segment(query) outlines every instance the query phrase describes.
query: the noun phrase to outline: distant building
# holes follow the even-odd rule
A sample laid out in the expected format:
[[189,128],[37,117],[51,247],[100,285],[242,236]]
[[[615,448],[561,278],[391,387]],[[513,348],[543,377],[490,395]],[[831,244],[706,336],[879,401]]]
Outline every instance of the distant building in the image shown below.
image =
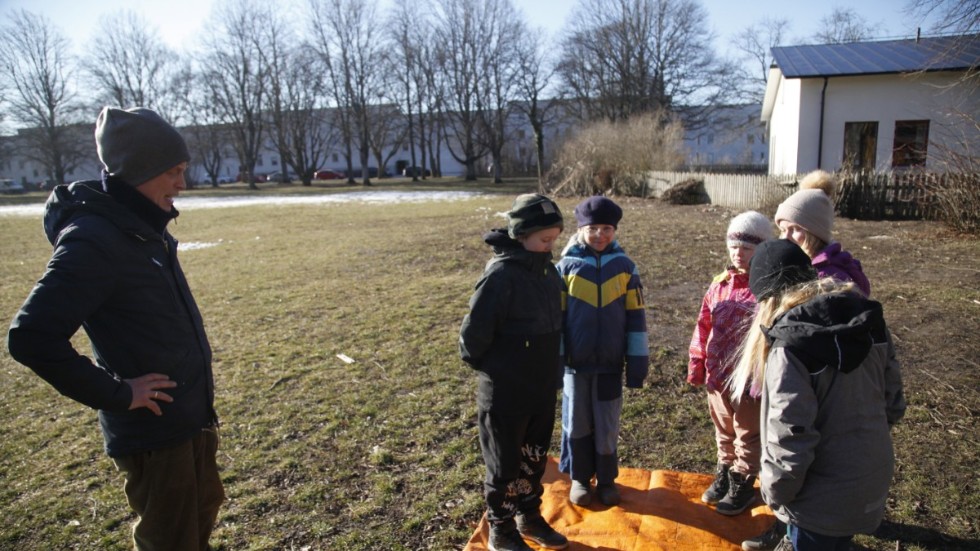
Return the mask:
[[768,165],[768,149],[765,124],[759,120],[760,103],[719,107],[711,110],[705,123],[697,128],[685,130],[684,142],[687,152],[686,169],[707,172],[747,171],[758,172],[765,171]]

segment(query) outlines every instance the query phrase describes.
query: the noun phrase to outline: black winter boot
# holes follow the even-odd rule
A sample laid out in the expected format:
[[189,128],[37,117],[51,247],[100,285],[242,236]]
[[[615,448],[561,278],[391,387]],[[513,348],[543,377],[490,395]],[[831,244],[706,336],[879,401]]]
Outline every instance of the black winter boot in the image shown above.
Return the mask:
[[711,504],[717,504],[720,500],[726,496],[729,486],[729,473],[731,466],[723,463],[719,463],[716,468],[715,478],[711,484],[701,496],[702,503]]
[[716,511],[724,515],[733,516],[738,514],[745,510],[755,499],[755,491],[754,487],[755,475],[743,475],[733,470],[729,470],[729,487],[728,492],[723,499],[718,502],[716,506]]

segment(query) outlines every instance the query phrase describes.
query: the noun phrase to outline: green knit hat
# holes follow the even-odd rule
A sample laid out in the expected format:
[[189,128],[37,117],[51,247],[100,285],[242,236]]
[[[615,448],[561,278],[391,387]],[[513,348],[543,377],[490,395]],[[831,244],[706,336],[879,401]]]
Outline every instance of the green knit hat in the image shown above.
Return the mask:
[[512,239],[516,239],[520,236],[527,235],[540,230],[556,227],[563,229],[563,217],[557,204],[546,196],[539,194],[524,194],[517,197],[514,202],[511,210],[506,213],[508,218],[508,233]]

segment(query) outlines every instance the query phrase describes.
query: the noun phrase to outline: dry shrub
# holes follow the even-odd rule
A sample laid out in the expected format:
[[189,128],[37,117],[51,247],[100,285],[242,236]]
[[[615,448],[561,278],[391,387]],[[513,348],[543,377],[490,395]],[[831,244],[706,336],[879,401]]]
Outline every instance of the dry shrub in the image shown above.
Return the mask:
[[707,193],[702,180],[691,178],[678,183],[672,186],[661,195],[661,200],[667,203],[681,205],[706,204],[710,204],[710,198]]
[[562,145],[547,176],[546,191],[555,195],[578,195],[583,196],[599,194],[636,196],[645,194],[647,172],[654,170],[674,170],[683,164],[683,127],[678,120],[662,112],[653,112],[619,122],[597,121],[586,126]]
[[921,180],[920,186],[925,191],[932,208],[933,217],[955,230],[961,232],[973,234],[980,234],[980,173],[949,173],[936,177],[928,177]]

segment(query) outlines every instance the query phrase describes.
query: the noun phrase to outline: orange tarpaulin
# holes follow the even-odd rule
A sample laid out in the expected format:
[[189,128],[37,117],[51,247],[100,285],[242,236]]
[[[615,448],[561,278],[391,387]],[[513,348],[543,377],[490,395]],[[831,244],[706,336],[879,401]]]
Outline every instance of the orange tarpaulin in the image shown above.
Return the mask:
[[[739,550],[741,541],[759,534],[768,528],[774,520],[770,510],[759,500],[754,507],[733,518],[719,514],[700,501],[701,494],[712,481],[712,475],[622,468],[616,481],[622,497],[620,505],[613,507],[604,506],[596,500],[588,507],[573,505],[567,500],[570,483],[568,476],[559,472],[555,460],[550,457],[543,481],[545,490],[541,510],[543,516],[555,529],[570,538],[569,550],[638,551],[663,550]],[[484,515],[464,551],[483,551],[487,550],[488,526]]]

